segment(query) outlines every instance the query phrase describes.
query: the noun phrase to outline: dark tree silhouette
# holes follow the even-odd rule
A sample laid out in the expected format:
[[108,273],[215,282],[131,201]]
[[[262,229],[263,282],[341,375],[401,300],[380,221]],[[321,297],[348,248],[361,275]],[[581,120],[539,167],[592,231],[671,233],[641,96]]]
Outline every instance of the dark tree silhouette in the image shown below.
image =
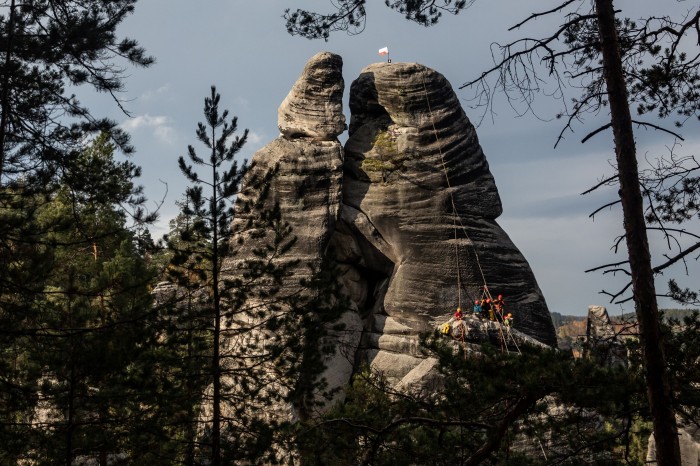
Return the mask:
[[[248,130],[244,130],[243,136],[233,136],[237,129],[237,116],[228,121],[228,110],[219,113],[220,96],[212,85],[210,97],[205,98],[204,109],[205,123],[199,123],[196,132],[198,140],[209,150],[209,154],[204,158],[198,156],[192,145],[188,146],[188,159],[196,165],[205,167],[209,172],[202,176],[192,165],[188,165],[183,156],[179,157],[178,162],[182,172],[193,186],[187,188],[187,203],[182,212],[195,218],[191,228],[196,232],[198,237],[208,242],[207,249],[200,251],[209,267],[206,273],[208,290],[211,294],[212,317],[214,325],[212,334],[213,338],[212,351],[210,364],[213,388],[212,401],[212,442],[211,461],[214,466],[221,464],[221,405],[222,401],[221,384],[221,358],[220,353],[222,312],[220,291],[222,284],[220,278],[222,260],[228,250],[233,214],[232,202],[246,169],[245,162],[240,168],[234,158],[246,142]],[[203,187],[207,187],[208,194],[204,194]]]

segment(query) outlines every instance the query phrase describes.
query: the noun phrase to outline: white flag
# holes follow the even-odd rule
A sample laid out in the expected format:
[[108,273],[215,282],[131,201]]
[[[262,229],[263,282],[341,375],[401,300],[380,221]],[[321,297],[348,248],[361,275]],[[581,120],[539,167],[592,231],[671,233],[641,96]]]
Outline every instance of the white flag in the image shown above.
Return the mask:
[[389,53],[388,47],[384,47],[378,50],[379,55],[388,55]]

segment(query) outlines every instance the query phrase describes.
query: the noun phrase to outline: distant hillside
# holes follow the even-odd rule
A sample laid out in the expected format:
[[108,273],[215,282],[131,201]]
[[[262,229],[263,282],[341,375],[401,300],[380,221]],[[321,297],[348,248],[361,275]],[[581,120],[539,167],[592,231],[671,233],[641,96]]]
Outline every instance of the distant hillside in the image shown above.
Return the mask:
[[[661,309],[663,316],[664,321],[668,321],[672,319],[682,321],[686,317],[692,316],[692,314],[696,312],[700,312],[700,309]],[[637,319],[635,312],[631,312],[622,315],[620,320],[631,321],[636,321]]]
[[572,322],[582,321],[586,322],[587,316],[579,316],[563,315],[557,312],[551,312],[552,321],[556,331],[563,325],[568,324]]
[[[581,339],[585,337],[587,324],[587,316],[578,316],[564,315],[552,311],[551,315],[557,337],[559,349],[564,349],[571,348],[576,353],[580,348]],[[682,321],[684,317],[690,316],[695,312],[700,312],[698,309],[662,309],[664,321],[673,319]],[[620,315],[610,315],[613,322],[636,322],[636,316],[635,312],[631,312]]]

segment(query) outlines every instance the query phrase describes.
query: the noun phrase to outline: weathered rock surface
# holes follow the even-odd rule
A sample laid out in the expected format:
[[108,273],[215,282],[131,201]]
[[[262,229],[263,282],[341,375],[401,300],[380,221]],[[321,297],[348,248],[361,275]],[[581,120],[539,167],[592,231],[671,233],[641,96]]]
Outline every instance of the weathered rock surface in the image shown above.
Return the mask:
[[325,140],[337,142],[337,138],[346,128],[345,121],[342,111],[342,100],[344,88],[344,82],[342,76],[342,60],[340,56],[328,53],[319,53],[308,62],[302,74],[278,109],[278,126],[282,134],[289,139],[304,137],[310,137],[317,141]]
[[[260,251],[267,253],[265,261],[277,267],[287,267],[283,277],[263,276],[253,285],[280,289],[272,296],[249,295],[242,311],[227,319],[222,335],[221,350],[225,356],[244,350],[246,358],[231,357],[224,359],[229,366],[236,364],[242,359],[256,365],[257,383],[278,395],[283,395],[290,385],[278,377],[285,371],[277,366],[280,361],[265,362],[264,346],[277,336],[265,329],[264,321],[289,311],[290,299],[299,299],[306,291],[300,282],[311,277],[314,269],[319,267],[324,259],[332,233],[336,229],[341,209],[343,149],[337,138],[345,129],[345,118],[342,112],[343,81],[341,56],[324,52],[311,58],[279,109],[280,136],[254,154],[251,168],[245,176],[236,204],[236,216],[232,227],[236,235],[232,240],[236,254],[223,260],[222,273],[223,279],[237,279],[250,270],[250,263],[260,259]],[[330,332],[338,351],[326,362],[329,369],[324,376],[332,387],[342,386],[350,379],[354,366],[354,354],[359,342],[362,323],[356,312],[347,312],[340,320],[345,328]],[[299,413],[290,405],[265,406],[266,414],[280,419],[294,419]],[[235,416],[236,406],[222,406],[223,416]],[[286,230],[287,225],[292,227],[290,234],[279,243],[275,235]],[[282,214],[276,222],[271,215],[277,207]],[[274,249],[286,244],[292,244],[286,251]],[[242,335],[239,328],[254,328]],[[224,367],[233,373],[241,368]],[[225,381],[230,386],[235,386],[235,382]]]
[[601,306],[591,305],[588,309],[588,314],[586,335],[586,339],[584,347],[584,357],[593,358],[606,366],[627,365],[627,351],[617,334],[605,307]]
[[375,368],[400,379],[423,360],[411,351],[419,333],[431,329],[431,320],[460,305],[470,308],[472,300],[481,298],[485,281],[493,295],[502,294],[506,300],[506,309],[515,315],[515,328],[547,345],[556,345],[555,333],[545,301],[527,262],[495,220],[502,212],[500,198],[473,126],[463,111],[453,90],[442,75],[421,65],[404,63],[382,64],[368,66],[352,84],[350,95],[350,136],[345,146],[342,211],[340,225],[332,241],[338,252],[338,259],[356,269],[355,274],[365,277],[364,288],[355,281],[353,288],[358,308],[369,316],[366,358]]
[[[697,425],[685,424],[683,419],[677,417],[679,440],[681,455],[681,466],[700,466],[700,429]],[[647,464],[653,465],[657,464],[656,455],[655,439],[653,433],[649,436],[647,455],[646,460]]]
[[[340,263],[341,283],[352,307],[341,319],[344,328],[331,333],[338,351],[327,363],[326,379],[330,388],[342,387],[363,361],[383,372],[399,386],[412,387],[434,379],[434,361],[420,348],[419,334],[431,330],[460,304],[468,310],[474,299],[481,298],[485,282],[493,295],[504,294],[507,311],[515,314],[513,341],[556,345],[554,330],[545,302],[526,260],[495,221],[502,211],[499,195],[474,129],[444,76],[418,64],[377,64],[366,68],[351,87],[350,104],[352,115],[349,138],[344,150],[336,138],[345,128],[341,102],[343,86],[340,56],[322,52],[312,58],[278,111],[281,136],[256,153],[237,204],[238,214],[233,226],[245,246],[225,261],[223,272],[233,278],[254,248],[266,244],[254,222],[263,210],[279,204],[282,221],[289,223],[297,241],[287,253],[275,259],[281,263],[298,261],[283,288],[295,285],[310,273],[307,265],[319,266],[328,255]],[[499,343],[499,324],[466,318],[470,341]],[[256,205],[256,181],[272,173],[268,197]],[[234,341],[223,339],[222,349],[230,348]]]

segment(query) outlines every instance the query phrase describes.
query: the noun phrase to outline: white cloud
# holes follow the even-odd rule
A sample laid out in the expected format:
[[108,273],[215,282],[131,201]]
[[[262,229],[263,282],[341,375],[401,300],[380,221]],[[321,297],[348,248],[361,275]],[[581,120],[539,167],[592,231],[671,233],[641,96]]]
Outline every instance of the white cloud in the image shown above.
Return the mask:
[[174,129],[169,125],[170,121],[168,117],[164,116],[152,116],[147,114],[137,116],[125,121],[121,125],[126,131],[138,131],[145,128],[151,128],[154,136],[161,141],[171,145],[174,141]]
[[140,99],[145,100],[152,100],[157,97],[161,96],[167,93],[170,89],[170,85],[171,84],[167,83],[154,90],[150,89],[144,92],[140,97]]
[[255,145],[259,144],[263,141],[264,135],[260,133],[258,133],[254,131],[249,131],[248,136],[248,143],[251,144]]

